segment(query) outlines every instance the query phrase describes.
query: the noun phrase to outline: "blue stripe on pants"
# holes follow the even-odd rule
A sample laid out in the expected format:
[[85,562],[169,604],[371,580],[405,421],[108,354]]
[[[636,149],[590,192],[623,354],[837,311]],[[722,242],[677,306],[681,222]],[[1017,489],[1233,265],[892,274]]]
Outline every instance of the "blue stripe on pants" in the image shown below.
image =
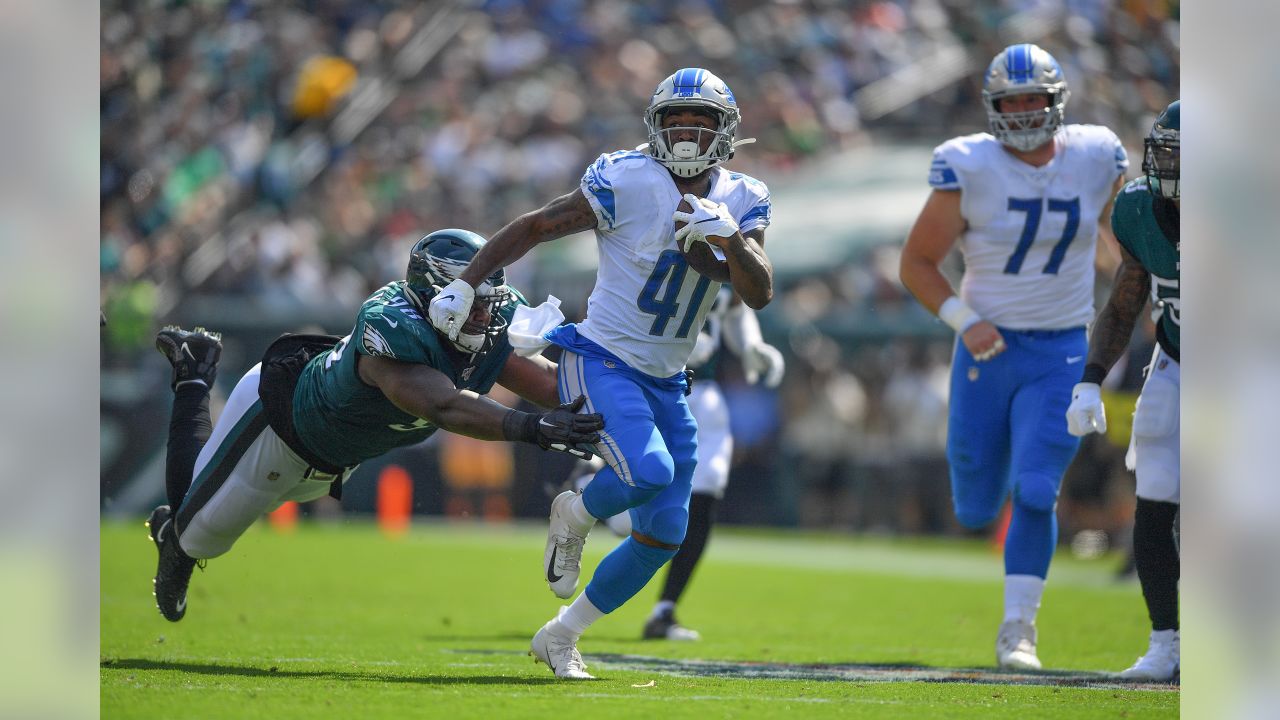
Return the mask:
[[[609,464],[598,473],[584,492],[583,500],[590,514],[601,519],[630,509],[634,531],[675,547],[683,541],[688,519],[688,508],[697,453],[697,427],[683,395],[682,382],[646,376],[615,359],[582,355],[566,350],[560,364],[559,388],[564,401],[583,393],[591,410],[604,416],[606,441],[597,446]],[[676,551],[655,549],[628,538],[602,561],[585,590],[594,605],[606,612],[614,610],[640,590]]]

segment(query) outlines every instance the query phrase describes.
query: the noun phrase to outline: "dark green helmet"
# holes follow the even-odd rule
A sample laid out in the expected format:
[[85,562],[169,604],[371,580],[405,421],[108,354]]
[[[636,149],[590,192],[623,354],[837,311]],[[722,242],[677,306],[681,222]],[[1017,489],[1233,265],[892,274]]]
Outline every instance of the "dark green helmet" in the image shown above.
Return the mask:
[[1148,179],[1148,184],[1152,192],[1166,199],[1176,199],[1180,198],[1179,177],[1180,153],[1180,100],[1175,100],[1157,117],[1149,134],[1144,141],[1144,156],[1142,168]]
[[[470,231],[459,229],[444,229],[430,233],[415,243],[412,249],[406,274],[407,286],[417,295],[423,308],[444,287],[458,278],[486,241],[482,236]],[[514,295],[506,284],[504,271],[500,268],[475,289],[475,304],[483,303],[490,316],[486,327],[470,327],[470,321],[452,342],[459,350],[479,356],[487,352],[507,329],[507,321],[499,311],[513,300]]]

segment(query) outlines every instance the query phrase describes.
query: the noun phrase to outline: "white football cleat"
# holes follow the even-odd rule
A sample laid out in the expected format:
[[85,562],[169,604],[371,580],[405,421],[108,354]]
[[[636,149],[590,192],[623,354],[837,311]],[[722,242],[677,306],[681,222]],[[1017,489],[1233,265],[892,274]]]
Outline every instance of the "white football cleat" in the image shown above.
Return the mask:
[[1034,624],[1016,620],[1006,620],[1001,624],[996,641],[996,656],[998,665],[1001,669],[1024,670],[1042,670],[1042,665],[1037,656],[1036,642],[1037,632]]
[[1152,631],[1148,652],[1142,656],[1129,668],[1119,673],[1119,677],[1129,680],[1168,682],[1179,676],[1180,670],[1180,640],[1178,631]]
[[560,493],[552,502],[549,523],[548,535],[544,555],[545,578],[552,592],[558,597],[565,599],[572,597],[577,586],[580,573],[581,558],[586,539],[586,533],[580,534],[571,527],[568,505],[578,494],[571,490]]
[[576,641],[553,632],[549,626],[555,621],[550,621],[537,632],[532,640],[529,654],[535,658],[535,662],[545,662],[552,670],[557,678],[570,679],[595,679],[586,670],[586,666],[576,646]]

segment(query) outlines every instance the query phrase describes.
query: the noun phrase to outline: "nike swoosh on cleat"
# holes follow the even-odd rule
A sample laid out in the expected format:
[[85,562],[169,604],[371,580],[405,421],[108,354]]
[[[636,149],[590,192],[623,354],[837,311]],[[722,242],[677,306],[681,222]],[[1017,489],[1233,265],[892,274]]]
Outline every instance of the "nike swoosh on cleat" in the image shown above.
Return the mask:
[[186,604],[186,600],[185,596],[177,603],[176,608],[176,612],[180,613],[184,612]]
[[553,547],[552,554],[547,567],[546,577],[550,583],[558,582],[564,576],[560,575],[556,575],[554,571],[556,556],[558,549]]

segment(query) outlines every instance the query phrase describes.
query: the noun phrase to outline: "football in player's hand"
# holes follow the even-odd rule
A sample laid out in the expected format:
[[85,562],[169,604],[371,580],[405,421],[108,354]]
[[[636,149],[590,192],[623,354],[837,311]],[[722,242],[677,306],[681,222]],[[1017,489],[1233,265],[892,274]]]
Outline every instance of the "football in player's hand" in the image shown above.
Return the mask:
[[[727,262],[717,259],[712,246],[708,242],[700,241],[694,242],[687,251],[683,251],[683,243],[678,241],[677,246],[683,254],[688,265],[696,272],[718,282],[729,282],[729,270]],[[693,209],[687,199],[682,199],[677,208],[679,212],[690,213]],[[676,221],[674,227],[677,232],[687,224],[681,221]]]

